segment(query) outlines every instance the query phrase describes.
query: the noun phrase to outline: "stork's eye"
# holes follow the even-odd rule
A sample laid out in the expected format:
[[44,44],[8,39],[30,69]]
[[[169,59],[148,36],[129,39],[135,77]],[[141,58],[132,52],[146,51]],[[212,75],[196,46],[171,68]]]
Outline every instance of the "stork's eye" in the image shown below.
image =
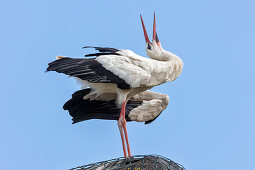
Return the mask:
[[147,49],[151,50],[151,47],[149,43],[148,42]]

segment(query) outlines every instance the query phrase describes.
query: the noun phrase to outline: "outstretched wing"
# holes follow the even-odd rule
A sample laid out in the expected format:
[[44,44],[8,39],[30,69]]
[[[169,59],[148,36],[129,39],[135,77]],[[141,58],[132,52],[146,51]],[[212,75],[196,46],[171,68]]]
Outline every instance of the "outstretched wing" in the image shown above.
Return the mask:
[[[68,110],[70,115],[73,117],[73,124],[79,122],[91,119],[98,119],[113,120],[117,120],[119,119],[119,115],[121,111],[121,108],[117,105],[115,100],[105,101],[100,100],[96,100],[84,99],[84,95],[85,97],[91,90],[91,88],[86,88],[88,89],[84,89],[77,91],[73,94],[71,99],[64,104],[63,108],[64,110]],[[132,109],[136,108],[137,107],[143,103],[140,101],[131,101],[131,100],[127,102],[125,116],[127,121],[131,121],[128,115]]]
[[112,83],[117,84],[117,87],[121,89],[127,89],[137,87],[146,86],[151,78],[151,75],[148,69],[150,65],[150,62],[144,63],[143,58],[146,60],[146,58],[139,56],[131,51],[129,50],[121,50],[113,48],[99,47],[89,47],[83,48],[94,48],[99,51],[99,53],[89,54],[85,56],[96,56],[96,58],[82,59],[73,58],[65,57],[61,57],[55,61],[48,64],[47,71],[54,71],[65,74],[85,80],[92,83]]
[[85,80],[92,83],[112,83],[117,84],[118,87],[122,89],[129,89],[130,85],[125,82],[126,81],[122,79],[117,76],[110,71],[104,68],[101,63],[100,63],[94,59],[80,59],[72,58],[64,57],[66,58],[61,58],[48,64],[49,65],[47,69],[47,71],[55,71],[61,73],[62,73]]
[[[69,111],[69,113],[73,118],[73,123],[75,123],[91,119],[118,120],[121,109],[116,103],[116,99],[110,100],[99,100],[83,99],[91,91],[91,87],[86,89],[83,89],[78,91],[73,94],[71,99],[64,104],[63,109]],[[129,121],[145,122],[145,124],[148,124],[155,120],[160,114],[168,106],[169,99],[167,95],[154,92],[150,91],[145,91],[145,92],[138,94],[129,100],[126,105],[125,116],[126,120]]]

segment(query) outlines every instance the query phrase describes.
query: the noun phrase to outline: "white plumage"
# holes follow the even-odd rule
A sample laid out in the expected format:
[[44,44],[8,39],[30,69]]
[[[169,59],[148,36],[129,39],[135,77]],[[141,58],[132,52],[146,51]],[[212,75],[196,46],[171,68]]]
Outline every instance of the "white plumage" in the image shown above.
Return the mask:
[[[169,81],[173,81],[179,76],[181,72],[183,67],[183,63],[181,59],[177,56],[171,53],[167,53],[167,50],[165,53],[170,60],[163,61],[147,58],[141,56],[136,54],[130,50],[120,50],[115,53],[119,54],[121,55],[106,55],[98,56],[95,60],[100,63],[101,63],[104,68],[110,71],[122,79],[132,87],[124,90],[117,88],[117,84],[105,83],[92,83],[85,80],[79,80],[83,87],[91,86],[93,90],[84,98],[88,98],[100,100],[100,96],[106,93],[108,94],[110,93],[116,96],[120,105],[126,100],[134,95],[149,89],[153,87]],[[107,100],[112,99],[112,96]],[[154,41],[155,45],[157,43]]]
[[[153,39],[152,44],[148,37],[143,21],[141,17],[146,43],[146,53],[151,58],[146,58],[136,54],[130,50],[123,50],[111,48],[96,47],[92,47],[99,51],[99,53],[85,55],[88,56],[96,56],[96,58],[88,59],[77,59],[65,57],[57,57],[57,60],[49,64],[48,71],[55,71],[69,75],[76,78],[82,86],[83,90],[75,92],[70,100],[64,105],[64,109],[68,110],[73,119],[74,123],[90,119],[103,119],[118,120],[118,124],[120,131],[123,146],[124,156],[127,157],[124,139],[125,134],[128,153],[131,157],[126,127],[126,120],[131,121],[144,122],[149,123],[157,118],[162,111],[167,107],[169,100],[168,95],[147,91],[153,87],[169,81],[173,81],[181,74],[183,67],[183,62],[179,57],[163,49],[160,43],[156,32],[155,13],[154,14]],[[118,116],[119,111],[120,115]]]
[[140,93],[131,97],[131,100],[143,101],[142,105],[139,106],[130,111],[129,115],[128,116],[131,120],[139,122],[146,122],[152,120],[154,120],[167,106],[169,102],[169,98],[168,95],[154,92],[150,91],[146,91],[141,93]]
[[152,87],[166,82],[175,80],[181,72],[183,65],[182,60],[177,56],[173,54],[165,52],[164,56],[168,56],[168,60],[164,61],[156,60],[148,58],[143,57],[136,54],[130,50],[121,50],[115,53],[121,54],[118,56],[110,55],[100,56],[95,59],[101,63],[103,67],[112,72],[127,82],[133,88],[145,86],[148,87]]

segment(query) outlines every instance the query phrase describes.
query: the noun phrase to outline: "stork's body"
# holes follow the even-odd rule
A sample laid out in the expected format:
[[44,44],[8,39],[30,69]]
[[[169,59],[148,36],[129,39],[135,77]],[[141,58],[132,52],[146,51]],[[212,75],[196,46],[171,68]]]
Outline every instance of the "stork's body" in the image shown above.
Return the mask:
[[136,54],[130,50],[118,50],[115,55],[100,55],[96,58],[94,60],[102,65],[103,68],[109,71],[118,77],[119,83],[97,83],[90,82],[86,80],[79,80],[84,86],[88,86],[92,87],[93,91],[89,94],[90,98],[96,98],[99,94],[103,94],[108,93],[117,94],[118,103],[121,104],[128,99],[134,95],[152,88],[153,87],[169,81],[173,81],[178,77],[182,70],[183,64],[181,60],[176,56],[172,54],[167,61],[161,61],[153,59],[143,57]]
[[74,123],[90,119],[103,119],[118,120],[118,124],[120,131],[123,146],[124,156],[127,157],[124,137],[126,140],[128,155],[131,156],[126,127],[126,121],[133,121],[149,123],[157,118],[157,117],[167,106],[169,99],[167,95],[149,91],[147,91],[153,87],[169,81],[175,80],[181,73],[183,66],[182,60],[177,56],[163,49],[160,44],[156,34],[155,17],[154,15],[153,43],[151,43],[148,38],[144,25],[143,25],[146,43],[146,52],[152,58],[145,58],[136,54],[129,50],[122,50],[111,48],[93,47],[100,53],[90,54],[86,56],[96,56],[96,58],[84,59],[79,59],[64,57],[60,57],[55,61],[49,64],[48,71],[55,71],[69,75],[76,78],[82,84],[83,89],[73,94],[73,97],[64,105],[64,109],[68,110],[73,119]]

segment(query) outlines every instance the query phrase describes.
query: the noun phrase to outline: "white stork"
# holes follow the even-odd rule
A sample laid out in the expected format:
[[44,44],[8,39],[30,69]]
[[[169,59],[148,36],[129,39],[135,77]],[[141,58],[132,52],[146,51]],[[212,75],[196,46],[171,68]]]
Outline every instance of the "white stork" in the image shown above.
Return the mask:
[[156,33],[155,12],[154,14],[153,33],[153,41],[150,42],[141,16],[140,15],[146,43],[146,53],[151,58],[146,58],[136,54],[130,50],[117,49],[113,48],[93,47],[87,46],[83,48],[95,48],[99,53],[84,55],[88,57],[92,56],[95,58],[81,59],[58,56],[56,61],[50,62],[47,71],[54,71],[68,75],[77,78],[82,85],[82,89],[74,93],[71,99],[64,104],[63,109],[68,110],[73,119],[73,123],[75,123],[91,119],[97,119],[118,120],[118,126],[120,131],[124,155],[127,158],[126,148],[124,138],[125,138],[127,146],[128,156],[131,157],[126,125],[126,121],[133,121],[149,123],[156,119],[167,106],[169,101],[168,95],[147,91],[153,87],[169,81],[173,81],[181,74],[183,67],[183,61],[176,55],[163,49]]

